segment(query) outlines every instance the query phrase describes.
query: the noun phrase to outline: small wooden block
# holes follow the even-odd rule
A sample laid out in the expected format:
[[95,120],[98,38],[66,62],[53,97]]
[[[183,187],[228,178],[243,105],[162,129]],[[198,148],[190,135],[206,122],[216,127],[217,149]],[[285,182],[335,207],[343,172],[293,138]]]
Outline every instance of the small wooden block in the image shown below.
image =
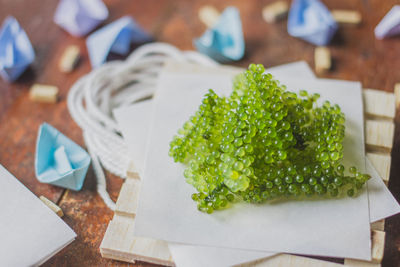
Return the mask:
[[31,87],[30,92],[30,99],[33,101],[51,103],[56,103],[57,101],[58,91],[59,91],[57,87],[55,86],[39,84],[35,84]]
[[273,23],[279,20],[284,18],[287,14],[289,9],[289,6],[287,2],[283,1],[278,1],[264,7],[262,11],[262,14],[265,21],[269,23]]
[[135,216],[138,204],[138,197],[140,190],[140,185],[141,181],[136,179],[126,179],[126,180],[122,186],[120,192],[119,197],[116,203],[115,213],[122,214],[124,215],[133,217]]
[[370,262],[360,260],[350,259],[345,259],[344,262],[344,266],[353,267],[380,267],[381,265],[382,264]]
[[352,10],[332,10],[332,15],[336,22],[343,24],[348,24],[357,25],[361,23],[362,19],[360,12]]
[[390,176],[391,160],[391,156],[388,154],[368,153],[366,155],[373,165],[387,186]]
[[132,160],[129,164],[127,171],[127,179],[136,179],[140,180],[140,176]]
[[103,257],[112,258],[118,260],[128,261],[133,263],[137,260],[142,261],[169,266],[175,266],[169,251],[168,245],[165,241],[161,241],[147,238],[136,238],[133,233],[134,225],[134,218],[115,214],[113,220],[110,222],[105,234],[104,238],[100,246],[100,251]]
[[384,231],[385,221],[384,219],[377,221],[373,223],[371,223],[371,229],[373,230]]
[[201,7],[198,14],[200,20],[209,28],[213,27],[218,20],[220,14],[219,12],[215,7],[208,5]]
[[72,71],[75,67],[79,59],[80,55],[80,51],[79,47],[75,45],[71,45],[66,48],[63,54],[59,63],[59,68],[61,72],[68,73]]
[[378,90],[370,89],[363,89],[364,106],[364,110],[367,115],[371,117],[383,118],[393,120],[395,116],[396,111],[395,98],[394,94]]
[[366,120],[365,127],[366,131],[366,144],[367,148],[371,151],[377,150],[378,151],[386,152],[390,153],[392,148],[394,133],[395,126],[393,122],[384,121]]
[[45,197],[43,196],[41,196],[39,197],[41,201],[60,217],[63,217],[64,215],[62,209],[57,205]]
[[316,48],[315,49],[315,55],[314,53],[315,59],[315,69],[317,73],[322,73],[329,70],[331,67],[331,55],[329,49],[326,47],[318,47]]
[[399,107],[400,105],[400,83],[396,83],[394,88],[394,92],[395,96],[396,107]]
[[371,256],[372,258],[372,262],[377,263],[381,263],[384,254],[385,236],[385,232],[376,230],[373,230],[372,233],[372,252]]
[[245,267],[321,267],[319,266],[328,267],[343,267],[343,265],[337,263],[321,260],[301,256],[286,254],[280,254],[271,257],[251,262],[238,265],[236,266]]

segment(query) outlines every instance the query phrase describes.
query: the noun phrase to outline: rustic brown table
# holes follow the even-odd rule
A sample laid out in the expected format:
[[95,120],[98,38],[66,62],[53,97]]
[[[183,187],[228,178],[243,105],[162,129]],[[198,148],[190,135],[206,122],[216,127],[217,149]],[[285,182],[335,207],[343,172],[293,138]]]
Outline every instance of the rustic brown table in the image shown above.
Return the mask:
[[[36,52],[35,62],[17,82],[9,85],[0,79],[0,162],[37,196],[44,195],[61,206],[65,214],[64,220],[75,230],[78,236],[75,241],[43,265],[46,266],[127,266],[128,264],[101,258],[99,247],[108,223],[113,215],[96,192],[96,185],[93,170],[89,170],[83,189],[79,193],[37,182],[34,172],[34,157],[36,136],[39,125],[45,120],[83,146],[82,132],[71,118],[66,106],[66,98],[70,87],[77,79],[91,70],[85,45],[85,39],[72,37],[53,23],[52,19],[58,0],[0,0],[0,21],[4,20],[8,14],[15,16],[29,36]],[[246,43],[246,57],[235,65],[245,67],[251,62],[263,63],[266,67],[304,59],[313,67],[314,46],[289,36],[287,32],[285,20],[276,24],[268,24],[263,21],[261,14],[262,7],[271,1],[211,1],[198,0],[194,1],[120,0],[104,0],[111,13],[106,24],[124,15],[131,15],[159,41],[171,43],[181,49],[193,49],[192,41],[194,37],[201,35],[206,27],[198,20],[197,13],[200,6],[210,4],[221,10],[228,5],[237,6],[241,13]],[[397,1],[393,0],[324,0],[329,8],[354,9],[362,12],[363,22],[359,27],[342,26],[330,47],[335,62],[332,71],[323,76],[326,77],[361,81],[364,87],[378,89],[392,92],[395,83],[400,81],[400,39],[396,38],[380,41],[375,39],[373,31],[378,22]],[[386,220],[386,242],[383,266],[398,266],[400,261],[400,215]],[[35,82],[56,85],[60,90],[60,101],[56,104],[42,104],[31,102],[28,95],[29,87]],[[400,150],[399,119],[397,115],[395,139],[392,155],[392,166],[389,187],[396,198],[400,200],[400,164]],[[82,59],[76,70],[69,74],[61,74],[58,69],[58,62],[64,49],[71,44],[77,44],[83,52]],[[107,186],[112,197],[115,201],[122,183],[120,178],[108,175]],[[147,264],[138,263],[139,267]]]

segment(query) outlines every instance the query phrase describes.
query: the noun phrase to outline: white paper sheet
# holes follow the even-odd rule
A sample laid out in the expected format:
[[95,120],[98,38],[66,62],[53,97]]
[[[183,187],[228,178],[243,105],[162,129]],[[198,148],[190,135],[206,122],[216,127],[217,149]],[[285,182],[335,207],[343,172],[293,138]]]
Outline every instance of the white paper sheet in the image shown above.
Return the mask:
[[[183,175],[183,166],[174,163],[168,155],[169,142],[181,126],[197,108],[207,88],[214,88],[218,94],[230,94],[232,76],[215,74],[201,75],[164,73],[159,80],[160,88],[156,91],[154,120],[150,132],[150,140],[146,158],[144,176],[135,226],[135,234],[173,242],[208,246],[294,253],[365,259],[370,259],[370,238],[368,200],[366,191],[355,199],[340,199],[315,201],[294,201],[260,206],[241,203],[230,209],[216,212],[211,215],[198,212],[195,203],[189,199],[194,190],[191,186],[185,183]],[[331,81],[289,80],[281,80],[291,90],[306,88],[311,92],[321,92],[323,99],[333,99],[341,106],[347,117],[348,138],[346,150],[353,152],[355,165],[363,167],[364,146],[360,136],[363,136],[363,119],[361,97],[361,87],[359,83]],[[357,137],[352,137],[355,131]],[[162,137],[156,134],[162,132]]]
[[42,263],[74,240],[76,235],[72,229],[40,200],[23,185],[0,164],[0,259],[0,266],[36,266]]
[[[177,266],[228,266],[266,257],[272,255],[272,253],[268,253],[233,249],[229,249],[187,245],[170,243],[170,249]],[[138,168],[141,168],[143,161],[144,149],[145,145],[143,140],[147,139],[149,121],[152,101],[146,101],[131,106],[118,109],[114,113],[119,125],[133,155],[134,162]],[[377,220],[394,214],[399,212],[399,206],[382,181],[377,173],[368,170],[373,176],[370,182],[375,184],[375,188],[370,196],[371,202],[376,203],[374,210],[371,206],[371,221]],[[314,77],[312,72],[306,63],[301,62],[284,65],[267,70],[272,72],[275,77],[288,76],[299,76],[312,79]]]

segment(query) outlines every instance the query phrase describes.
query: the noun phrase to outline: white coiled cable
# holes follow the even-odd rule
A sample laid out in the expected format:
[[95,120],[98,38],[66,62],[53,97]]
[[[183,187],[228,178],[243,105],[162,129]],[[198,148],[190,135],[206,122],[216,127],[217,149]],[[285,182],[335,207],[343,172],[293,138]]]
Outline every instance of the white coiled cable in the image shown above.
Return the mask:
[[126,171],[130,160],[127,146],[121,136],[120,130],[112,115],[112,110],[118,107],[125,106],[152,96],[155,90],[158,76],[165,62],[171,59],[180,62],[191,62],[207,66],[214,66],[218,64],[210,58],[193,51],[183,52],[168,44],[162,43],[150,43],[137,49],[124,61],[113,61],[100,66],[78,80],[70,89],[67,101],[69,111],[73,119],[82,128],[84,140],[92,160],[92,164],[97,180],[97,191],[109,208],[114,210],[115,204],[111,199],[106,189],[106,178],[102,167],[121,178],[126,178]]

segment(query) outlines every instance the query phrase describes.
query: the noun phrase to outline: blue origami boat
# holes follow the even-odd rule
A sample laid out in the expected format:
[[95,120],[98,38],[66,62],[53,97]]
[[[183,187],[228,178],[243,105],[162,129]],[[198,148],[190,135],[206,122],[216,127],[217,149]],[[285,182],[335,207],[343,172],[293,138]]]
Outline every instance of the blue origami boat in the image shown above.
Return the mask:
[[330,12],[319,0],[294,0],[292,4],[289,12],[287,29],[290,35],[294,37],[300,38],[306,41],[319,46],[326,45],[330,42],[336,32],[338,26]]
[[11,82],[16,80],[26,69],[33,61],[35,57],[34,51],[30,41],[25,31],[21,27],[18,22],[15,18],[10,16],[6,18],[4,22],[0,31],[0,74],[4,80]]
[[42,183],[46,183],[74,190],[79,190],[82,188],[90,162],[90,157],[86,151],[49,124],[43,123],[40,127],[36,145],[35,166],[35,171],[37,179]]
[[220,62],[238,61],[243,57],[245,50],[245,46],[239,10],[234,7],[227,7],[221,15],[215,25],[204,33],[201,37],[194,40],[194,45],[198,51]]

